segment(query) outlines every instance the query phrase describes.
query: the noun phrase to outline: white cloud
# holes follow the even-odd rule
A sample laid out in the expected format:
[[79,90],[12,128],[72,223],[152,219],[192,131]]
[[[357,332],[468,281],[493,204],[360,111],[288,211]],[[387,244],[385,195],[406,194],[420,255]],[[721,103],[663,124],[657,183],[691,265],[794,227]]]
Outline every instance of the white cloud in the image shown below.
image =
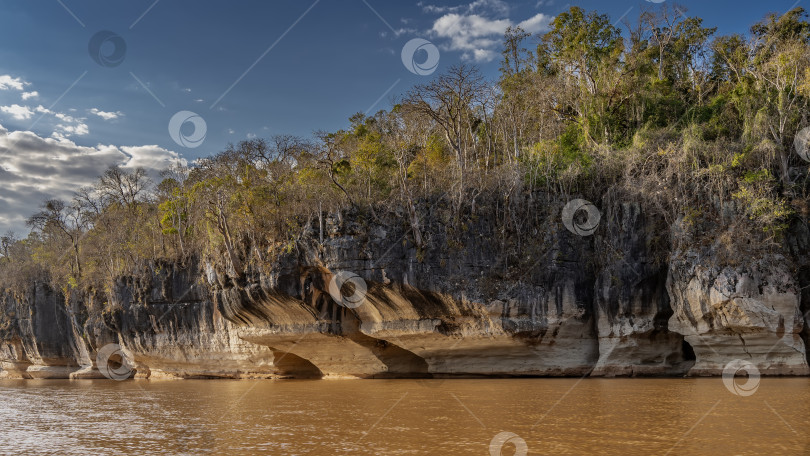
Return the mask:
[[120,148],[128,157],[127,162],[120,164],[124,168],[133,168],[144,167],[150,174],[154,178],[159,175],[160,171],[167,169],[170,165],[177,164],[187,165],[186,160],[181,158],[177,153],[163,148],[156,145],[146,145],[142,146],[121,146]]
[[249,139],[253,139],[257,137],[258,136],[254,133],[247,133],[246,137]]
[[0,189],[0,233],[12,228],[19,234],[26,234],[25,221],[46,198],[70,199],[73,192],[82,187],[92,185],[107,168],[114,165],[127,169],[143,166],[154,180],[159,178],[159,172],[173,163],[187,164],[178,154],[155,145],[131,146],[98,145],[94,147],[80,146],[65,138],[44,138],[30,131],[8,131],[0,124],[0,182],[4,182]]
[[[37,120],[41,128],[52,128],[51,137],[56,138],[65,138],[71,136],[81,136],[89,134],[89,128],[84,122],[85,118],[78,118],[59,112],[51,110],[40,105],[34,108],[17,104],[13,104],[5,106],[0,106],[0,111],[16,121],[30,120],[36,112],[42,115]],[[35,91],[23,91],[25,87],[31,84],[18,77],[16,78],[9,75],[0,75],[0,90],[15,90],[22,91],[21,96],[22,100],[27,100],[39,97],[39,93]],[[118,115],[121,113],[106,113],[96,110],[90,111],[102,117],[113,114]],[[45,118],[46,114],[53,118]],[[69,110],[75,113],[75,108]],[[42,123],[38,121],[45,119]]]
[[28,107],[15,104],[8,106],[0,106],[0,111],[10,115],[13,119],[20,120],[26,120],[32,117],[34,112]]
[[546,15],[542,13],[538,13],[538,14],[530,18],[523,21],[518,24],[521,28],[527,32],[532,33],[537,33],[549,30],[551,22],[555,19],[553,16]]
[[455,6],[441,6],[426,4],[420,1],[417,5],[421,7],[424,12],[436,14],[460,13],[467,14],[471,14],[479,12],[490,12],[498,15],[505,16],[509,14],[510,8],[506,2],[502,0],[476,0],[471,3]]
[[53,137],[58,138],[64,138],[75,135],[76,136],[83,136],[89,134],[89,129],[87,125],[82,123],[79,123],[75,125],[55,124],[55,130],[52,134]]
[[7,90],[11,89],[18,90],[23,90],[25,86],[30,84],[24,81],[19,77],[15,78],[9,75],[0,75],[0,90]]
[[234,134],[235,132],[234,130],[229,128],[228,130],[228,134]]
[[53,127],[52,137],[57,138],[65,138],[71,136],[81,136],[89,134],[89,128],[84,122],[85,118],[78,118],[59,112],[53,111],[40,105],[35,108],[35,111],[44,115],[50,115],[59,120]]
[[462,59],[486,62],[493,60],[498,54],[497,50],[502,43],[503,35],[509,26],[519,26],[529,33],[538,33],[547,30],[554,17],[541,13],[517,23],[508,18],[509,10],[509,5],[500,0],[477,0],[469,4],[451,7],[420,4],[425,12],[444,14],[436,19],[429,33],[435,38],[444,39],[445,43],[439,43],[444,50],[462,52]]
[[[393,37],[397,38],[403,35],[407,34],[411,35],[419,32],[419,30],[412,28],[400,28],[393,31]],[[380,32],[380,37],[385,38],[389,35],[389,32],[384,30]]]
[[493,20],[477,15],[466,16],[452,13],[441,17],[433,25],[432,32],[438,37],[448,39],[449,43],[445,47],[450,50],[463,52],[463,57],[467,59],[473,59],[480,62],[492,60],[496,56],[495,48],[500,42],[500,37],[512,23],[507,19]]
[[93,108],[89,110],[90,113],[98,116],[105,120],[113,120],[123,116],[124,115],[121,111],[112,112],[108,112],[102,111],[96,108]]

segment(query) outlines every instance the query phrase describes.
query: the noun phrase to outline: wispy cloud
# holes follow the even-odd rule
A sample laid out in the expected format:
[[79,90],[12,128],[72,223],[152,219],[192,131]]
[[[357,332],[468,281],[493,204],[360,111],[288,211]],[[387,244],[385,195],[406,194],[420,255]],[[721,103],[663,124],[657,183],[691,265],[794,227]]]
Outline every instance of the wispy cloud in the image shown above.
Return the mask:
[[413,28],[409,28],[403,27],[404,28],[395,29],[391,32],[384,30],[380,32],[380,37],[385,38],[392,34],[394,39],[407,34],[410,35],[415,34],[419,32],[419,30]]
[[85,123],[85,118],[79,118],[46,108],[40,105],[35,108],[35,112],[45,115],[52,116],[57,121],[53,127],[52,137],[57,138],[66,138],[72,136],[83,136],[89,134],[89,128]]
[[441,6],[433,5],[420,1],[417,5],[421,7],[424,12],[434,14],[446,14],[451,13],[470,14],[488,12],[503,16],[508,16],[510,9],[509,4],[502,0],[476,0],[471,3],[454,6]]
[[550,23],[554,20],[554,16],[547,15],[542,13],[539,13],[534,16],[519,23],[518,26],[530,33],[534,34],[547,31],[550,29]]
[[96,108],[91,108],[89,112],[105,120],[114,120],[120,118],[125,114],[119,111],[112,112],[108,112],[102,111]]
[[[41,105],[35,107],[17,104],[0,106],[0,113],[5,114],[7,118],[19,121],[30,120],[36,114],[41,114],[34,123],[51,129],[51,137],[63,139],[72,136],[83,136],[89,134],[89,128],[85,122],[85,118],[77,117],[47,108]],[[8,75],[0,75],[0,90],[9,90],[22,91],[21,95],[22,100],[31,100],[39,97],[39,93],[35,91],[23,91],[30,83],[19,78]],[[90,111],[102,117],[106,115],[121,113],[106,113],[96,110]],[[75,112],[75,109],[69,109],[70,112]],[[39,122],[45,117],[44,123]]]
[[89,134],[89,129],[86,124],[80,123],[74,125],[57,123],[55,126],[54,132],[52,134],[52,138],[63,139],[67,138],[71,136],[84,136]]

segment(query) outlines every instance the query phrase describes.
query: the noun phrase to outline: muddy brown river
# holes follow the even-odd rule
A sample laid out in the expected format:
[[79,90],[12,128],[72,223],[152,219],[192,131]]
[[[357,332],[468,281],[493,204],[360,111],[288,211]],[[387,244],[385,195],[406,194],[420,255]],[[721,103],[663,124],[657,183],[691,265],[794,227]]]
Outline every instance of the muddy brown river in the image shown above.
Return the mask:
[[719,377],[696,379],[584,379],[237,381],[126,381],[0,380],[0,455],[139,455],[143,454],[188,455],[208,454],[247,455],[571,455],[594,454],[636,455],[749,454],[810,454],[810,378],[763,378],[755,390],[728,388]]

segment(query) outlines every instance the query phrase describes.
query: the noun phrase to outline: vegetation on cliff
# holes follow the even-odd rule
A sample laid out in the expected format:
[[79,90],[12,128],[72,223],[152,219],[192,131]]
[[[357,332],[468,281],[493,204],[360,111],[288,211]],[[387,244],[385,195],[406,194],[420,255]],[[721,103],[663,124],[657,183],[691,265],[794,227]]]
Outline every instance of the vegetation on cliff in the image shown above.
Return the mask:
[[405,93],[391,111],[354,115],[345,131],[315,133],[313,140],[281,135],[242,142],[190,166],[168,169],[159,183],[151,183],[143,170],[109,169],[92,188],[80,190],[71,201],[49,200],[28,220],[33,231],[24,239],[5,234],[0,245],[0,288],[23,289],[34,278],[47,279],[62,289],[102,289],[153,260],[207,257],[237,282],[276,252],[294,248],[296,239],[323,214],[352,208],[370,218],[386,210],[400,214],[410,233],[408,240],[419,249],[431,248],[421,223],[426,206],[440,200],[454,214],[447,230],[464,229],[464,218],[475,214],[477,201],[495,198],[500,232],[520,232],[526,223],[552,212],[548,208],[577,194],[599,204],[618,198],[633,199],[668,225],[678,224],[694,242],[725,244],[730,250],[779,247],[782,233],[792,220],[808,217],[808,163],[792,151],[796,134],[810,123],[810,24],[802,8],[756,22],[748,36],[719,36],[699,18],[686,16],[682,7],[662,5],[644,12],[636,21],[614,26],[607,16],[574,7],[554,19],[549,32],[535,38],[516,27],[506,31],[499,80],[487,81],[475,66],[460,64]]

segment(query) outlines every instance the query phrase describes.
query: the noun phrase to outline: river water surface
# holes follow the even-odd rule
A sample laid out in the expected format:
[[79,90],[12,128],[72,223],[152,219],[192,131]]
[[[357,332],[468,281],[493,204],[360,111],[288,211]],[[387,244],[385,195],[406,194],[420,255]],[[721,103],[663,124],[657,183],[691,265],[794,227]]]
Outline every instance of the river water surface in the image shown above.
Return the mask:
[[585,379],[281,381],[124,381],[0,380],[0,455],[186,454],[259,455],[477,455],[504,454],[571,455],[592,454],[642,455],[711,454],[810,454],[810,378],[763,379],[755,393],[745,397],[730,392],[720,378],[699,379]]

